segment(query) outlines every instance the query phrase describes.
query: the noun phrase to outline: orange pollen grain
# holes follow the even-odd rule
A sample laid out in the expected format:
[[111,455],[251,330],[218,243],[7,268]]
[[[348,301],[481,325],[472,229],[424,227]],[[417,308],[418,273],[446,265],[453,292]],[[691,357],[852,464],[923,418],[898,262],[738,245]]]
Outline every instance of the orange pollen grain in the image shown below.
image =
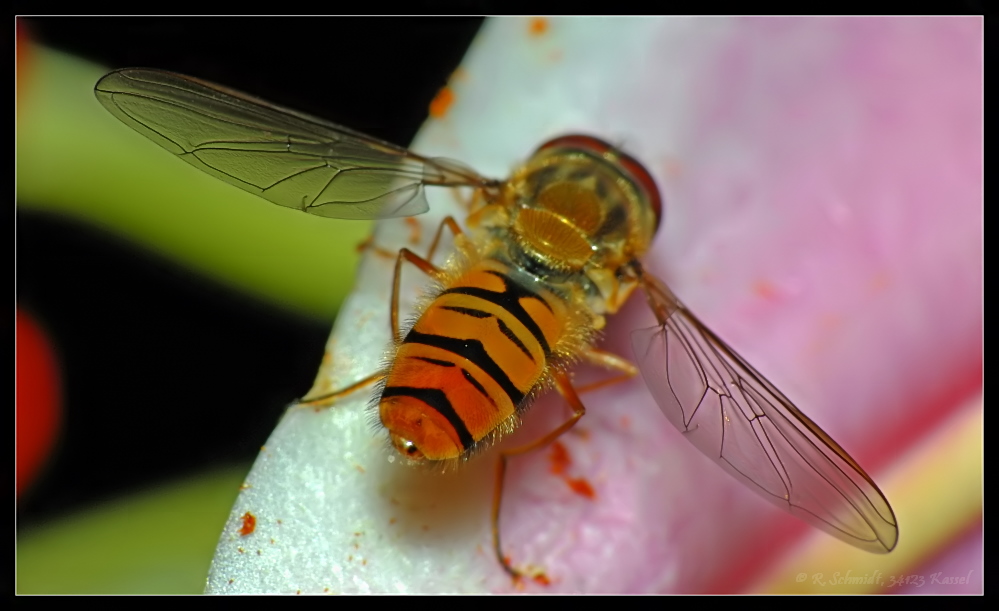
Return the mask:
[[536,36],[541,36],[548,30],[549,24],[548,20],[544,18],[538,17],[530,20],[528,30],[531,35]]
[[589,482],[584,478],[566,478],[566,482],[572,491],[584,497],[591,499],[595,498],[595,492]]
[[455,100],[455,96],[453,92],[449,87],[446,86],[441,88],[430,104],[429,110],[430,114],[433,118],[443,118],[446,114],[448,110]]
[[756,281],[753,285],[752,289],[755,294],[765,300],[770,301],[775,301],[779,295],[778,289],[770,281],[760,279]]
[[248,536],[254,532],[256,524],[256,518],[252,513],[246,512],[242,517],[242,525],[238,532],[242,536]]
[[559,475],[566,472],[571,463],[569,455],[564,445],[557,441],[552,443],[551,448],[551,454],[550,459],[551,465],[550,469],[553,474]]

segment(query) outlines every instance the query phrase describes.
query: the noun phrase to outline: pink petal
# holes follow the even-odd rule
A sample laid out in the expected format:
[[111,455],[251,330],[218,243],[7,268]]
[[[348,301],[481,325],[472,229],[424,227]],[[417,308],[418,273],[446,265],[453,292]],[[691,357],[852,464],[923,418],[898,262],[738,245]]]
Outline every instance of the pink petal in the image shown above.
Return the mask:
[[[550,136],[576,131],[616,140],[654,172],[667,202],[663,228],[647,261],[688,306],[849,450],[874,478],[982,385],[982,40],[980,19],[559,19],[540,29],[530,20],[500,19],[487,24],[451,85],[456,99],[443,118],[428,122],[414,149],[460,159],[487,175],[502,176]],[[592,500],[574,492],[553,469],[550,449],[517,459],[511,464],[501,520],[506,551],[515,562],[541,566],[552,584],[525,586],[542,592],[726,592],[738,590],[811,530],[762,502],[689,446],[668,424],[638,380],[583,397],[590,409],[578,428],[586,434],[563,436],[571,477],[586,478],[596,493]],[[456,476],[425,474],[390,463],[363,416],[364,392],[325,412],[289,411],[253,468],[217,550],[207,591],[406,592],[510,591],[513,587],[491,555],[488,518],[494,461],[484,456]],[[357,291],[338,319],[321,381],[328,389],[370,373],[388,339],[386,308],[391,263],[371,257],[362,268]],[[653,320],[637,299],[607,327],[605,347],[629,355],[628,332]],[[557,395],[537,403],[519,439],[548,430],[565,416]],[[425,235],[456,206],[441,193],[423,224]],[[409,229],[392,221],[379,227],[378,243],[399,244]],[[253,547],[236,533],[246,510],[258,517]]]

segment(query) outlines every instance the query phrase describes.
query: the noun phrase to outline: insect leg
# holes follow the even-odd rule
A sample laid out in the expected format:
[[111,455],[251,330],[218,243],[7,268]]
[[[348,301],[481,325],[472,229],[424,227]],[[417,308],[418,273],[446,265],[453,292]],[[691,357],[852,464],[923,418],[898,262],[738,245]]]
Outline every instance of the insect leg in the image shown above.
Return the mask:
[[390,314],[390,330],[396,345],[400,344],[402,340],[399,324],[399,304],[401,271],[403,260],[408,261],[429,276],[435,277],[440,273],[440,269],[425,259],[414,253],[407,248],[401,248],[398,252],[394,270]]
[[[444,218],[438,228],[426,259],[431,260],[438,245],[444,226],[447,225],[452,231],[455,236],[464,234],[463,232],[453,217],[449,216]],[[375,244],[373,235],[370,235],[357,245],[356,249],[358,253],[370,250],[380,256],[391,259],[396,257],[397,253],[391,250],[386,249]],[[414,218],[408,217],[403,219],[410,228],[410,235],[409,242],[412,244],[419,244],[421,232],[419,222]]]
[[606,379],[580,386],[575,390],[580,394],[618,383],[626,381],[634,377],[639,373],[639,369],[627,359],[615,354],[595,348],[590,348],[583,352],[583,358],[592,363],[610,370],[618,370],[619,374]]
[[492,533],[495,552],[501,565],[508,574],[515,579],[522,577],[523,573],[514,568],[502,552],[499,524],[500,511],[507,461],[509,457],[526,453],[545,447],[573,427],[580,418],[585,414],[586,410],[571,382],[565,373],[557,373],[554,378],[556,388],[569,404],[573,411],[572,415],[559,426],[540,438],[528,444],[501,452],[497,465],[492,516]]
[[401,268],[403,260],[410,262],[430,277],[435,277],[440,273],[440,269],[431,262],[439,243],[444,228],[448,227],[456,237],[463,234],[462,230],[453,217],[448,216],[443,219],[436,232],[426,257],[420,257],[407,248],[403,248],[398,251],[394,273],[390,317],[390,324],[392,336],[397,344],[402,341],[398,319],[400,283],[401,279]]
[[425,259],[432,260],[437,248],[445,226],[451,230],[455,238],[460,235],[464,235],[464,233],[453,217],[448,216],[443,219],[436,232]]
[[396,253],[387,249],[377,246],[374,242],[374,236],[370,235],[357,245],[356,250],[359,253],[369,250],[382,257],[390,259],[395,257]]
[[385,373],[380,371],[366,377],[361,380],[341,389],[312,398],[297,400],[296,407],[305,407],[324,408],[332,406],[338,399],[377,382],[385,377]]
[[[368,238],[358,246],[359,250],[370,249],[383,256],[397,258],[394,272],[390,316],[391,333],[397,344],[401,341],[398,320],[400,279],[403,259],[408,261],[428,275],[435,276],[440,270],[430,262],[436,249],[445,226],[451,229],[455,236],[464,234],[453,218],[449,216],[444,218],[438,228],[426,258],[422,258],[406,248],[401,249],[395,254],[374,244],[372,236]],[[298,405],[318,408],[331,406],[337,399],[377,382],[385,377],[385,373],[380,371],[344,388],[312,398],[298,401]]]
[[491,199],[495,198],[498,184],[494,184],[484,185],[480,184],[472,189],[471,194],[466,197],[460,189],[450,189],[452,197],[465,211],[470,212],[476,211]]
[[[399,291],[401,272],[401,266],[404,259],[415,265],[422,271],[431,276],[436,275],[440,270],[430,262],[445,226],[449,227],[456,236],[463,233],[453,218],[449,216],[444,218],[437,231],[426,258],[422,258],[406,248],[400,249],[397,253],[393,253],[374,244],[373,237],[369,237],[358,246],[358,250],[372,250],[382,256],[397,258],[394,271],[390,318],[391,331],[394,339],[397,343],[401,341],[398,322]],[[309,399],[302,399],[297,402],[298,406],[321,407],[327,407],[331,405],[338,399],[360,389],[375,383],[384,378],[385,373],[380,371],[344,388]]]
[[417,245],[421,241],[422,231],[422,227],[418,219],[411,217],[405,217],[403,220],[410,230],[410,236],[408,241],[412,245]]

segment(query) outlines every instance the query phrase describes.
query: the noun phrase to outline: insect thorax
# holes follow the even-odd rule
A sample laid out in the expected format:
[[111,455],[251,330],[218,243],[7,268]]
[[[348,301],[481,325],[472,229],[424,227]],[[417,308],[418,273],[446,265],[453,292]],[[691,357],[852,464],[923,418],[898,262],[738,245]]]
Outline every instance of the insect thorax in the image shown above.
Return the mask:
[[617,163],[613,155],[598,156],[583,150],[555,148],[540,150],[507,182],[500,198],[483,219],[483,228],[492,233],[504,247],[511,264],[536,277],[556,290],[584,292],[588,306],[598,318],[619,308],[636,285],[629,266],[648,249],[658,223],[657,213],[644,189]]

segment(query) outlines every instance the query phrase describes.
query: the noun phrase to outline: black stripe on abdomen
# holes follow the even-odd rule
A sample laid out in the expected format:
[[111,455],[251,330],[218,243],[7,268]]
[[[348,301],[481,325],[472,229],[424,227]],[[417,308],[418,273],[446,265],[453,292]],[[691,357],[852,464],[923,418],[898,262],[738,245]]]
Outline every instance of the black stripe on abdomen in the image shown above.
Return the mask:
[[542,303],[548,310],[552,311],[551,305],[539,295],[526,289],[504,274],[493,270],[488,270],[489,273],[503,280],[505,290],[501,292],[492,291],[478,287],[461,286],[445,290],[442,294],[461,294],[479,298],[499,306],[515,317],[531,334],[539,344],[547,358],[551,353],[547,340],[540,328],[523,307],[520,303],[520,299],[526,298],[535,299]]
[[404,338],[404,343],[415,343],[439,348],[460,356],[470,361],[492,378],[503,390],[508,396],[514,408],[518,408],[526,395],[516,387],[502,369],[489,355],[480,340],[460,339],[437,335],[421,333],[413,330]]
[[455,365],[453,362],[437,359],[427,357],[417,356],[409,356],[408,358],[436,365],[443,367],[454,367]]
[[474,443],[474,439],[461,418],[454,409],[444,392],[439,389],[396,386],[389,386],[384,389],[381,396],[382,399],[398,396],[404,396],[419,400],[433,408],[447,419],[457,433],[463,450],[470,448]]
[[441,307],[442,309],[452,311],[478,319],[495,318],[500,332],[528,357],[533,363],[535,359],[527,347],[502,319],[486,311],[470,308],[446,305]]
[[496,407],[495,401],[482,385],[482,384],[477,381],[472,374],[463,368],[462,367],[461,372],[463,376],[483,397],[487,399],[494,408]]

